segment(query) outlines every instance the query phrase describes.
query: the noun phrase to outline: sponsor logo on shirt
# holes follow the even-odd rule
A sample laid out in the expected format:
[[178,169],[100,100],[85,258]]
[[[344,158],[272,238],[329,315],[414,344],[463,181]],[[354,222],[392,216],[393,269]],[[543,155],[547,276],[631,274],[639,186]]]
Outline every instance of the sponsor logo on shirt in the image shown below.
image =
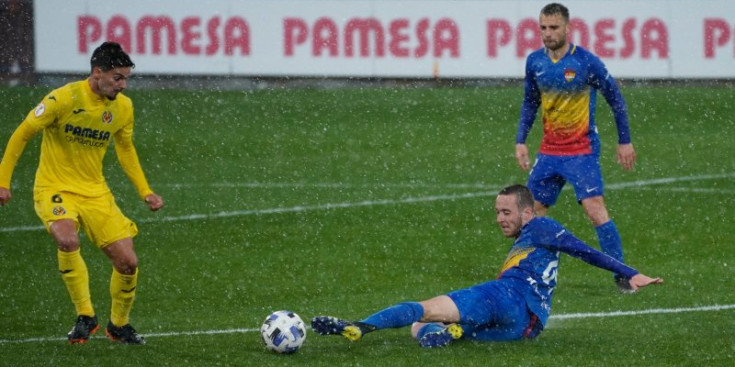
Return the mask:
[[66,124],[63,131],[67,134],[65,139],[69,142],[73,142],[94,147],[104,147],[106,142],[110,140],[111,132],[103,130],[94,129],[86,127],[75,126],[70,124]]

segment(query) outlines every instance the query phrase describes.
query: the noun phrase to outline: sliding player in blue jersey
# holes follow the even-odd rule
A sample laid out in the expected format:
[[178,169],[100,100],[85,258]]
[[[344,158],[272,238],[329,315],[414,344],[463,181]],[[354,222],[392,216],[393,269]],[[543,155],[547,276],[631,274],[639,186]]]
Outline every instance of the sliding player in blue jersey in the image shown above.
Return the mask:
[[[566,41],[569,30],[569,11],[561,4],[553,3],[545,6],[541,11],[539,23],[544,47],[530,54],[526,60],[525,91],[516,138],[515,156],[522,169],[529,170],[530,163],[526,141],[540,106],[543,125],[543,136],[539,152],[528,179],[528,186],[534,195],[536,213],[541,216],[545,215],[549,207],[555,204],[563,186],[568,182],[573,186],[577,199],[595,228],[601,251],[624,263],[622,243],[618,230],[608,214],[603,197],[603,183],[599,160],[600,152],[600,142],[595,121],[596,91],[600,91],[612,109],[618,132],[617,161],[626,170],[633,169],[636,157],[629,131],[626,103],[615,81],[599,58],[588,51]],[[616,274],[615,280],[620,290],[626,293],[632,291],[621,274]]]
[[543,329],[550,314],[552,297],[556,282],[561,251],[597,267],[622,275],[634,291],[650,284],[658,284],[664,281],[659,278],[651,278],[624,264],[588,246],[557,222],[548,218],[535,216],[533,196],[528,188],[522,185],[512,185],[500,191],[495,202],[496,220],[504,236],[515,239],[497,279],[420,302],[404,302],[384,309],[360,321],[351,322],[328,316],[317,316],[312,321],[312,329],[322,335],[334,334],[343,336],[352,341],[359,340],[365,334],[379,329],[404,327],[413,324],[412,333],[422,347],[441,347],[461,338],[485,341],[505,341],[536,337]]

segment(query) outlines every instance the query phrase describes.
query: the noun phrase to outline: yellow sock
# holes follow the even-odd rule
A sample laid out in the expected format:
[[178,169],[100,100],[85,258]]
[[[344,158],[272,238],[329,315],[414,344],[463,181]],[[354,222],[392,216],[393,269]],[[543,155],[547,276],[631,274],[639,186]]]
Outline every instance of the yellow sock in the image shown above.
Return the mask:
[[70,296],[71,300],[75,307],[77,315],[95,316],[95,313],[91,301],[89,286],[89,278],[87,266],[80,254],[80,249],[72,252],[66,252],[58,250],[57,254],[59,269],[62,279],[65,284]]
[[129,317],[135,297],[135,291],[137,284],[138,271],[136,268],[136,273],[132,275],[123,275],[113,268],[110,284],[111,303],[111,312],[110,321],[116,326],[123,326],[129,323]]

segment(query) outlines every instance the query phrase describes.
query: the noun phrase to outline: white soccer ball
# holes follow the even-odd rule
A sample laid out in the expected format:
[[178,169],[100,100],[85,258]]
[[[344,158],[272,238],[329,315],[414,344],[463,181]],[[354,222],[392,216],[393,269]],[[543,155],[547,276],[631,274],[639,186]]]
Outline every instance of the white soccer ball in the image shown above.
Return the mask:
[[296,313],[289,311],[284,310],[271,313],[265,320],[260,329],[261,338],[266,348],[274,352],[287,354],[296,352],[304,343],[306,336],[306,328],[301,318]]

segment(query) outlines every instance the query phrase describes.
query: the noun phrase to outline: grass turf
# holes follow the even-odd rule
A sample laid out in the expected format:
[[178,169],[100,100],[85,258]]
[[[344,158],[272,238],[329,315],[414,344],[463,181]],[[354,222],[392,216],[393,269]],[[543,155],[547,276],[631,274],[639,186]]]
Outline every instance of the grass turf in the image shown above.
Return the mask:
[[[109,152],[105,173],[123,211],[138,223],[141,233],[135,240],[141,267],[140,285],[131,323],[149,338],[146,347],[117,346],[97,337],[84,346],[68,347],[63,339],[75,316],[56,269],[56,249],[33,213],[32,185],[41,137],[30,142],[13,176],[13,202],[0,209],[0,313],[2,362],[14,366],[115,364],[118,360],[140,365],[236,365],[487,366],[605,365],[652,366],[728,365],[735,357],[734,309],[551,320],[538,340],[513,343],[460,342],[442,350],[421,350],[404,329],[373,333],[357,343],[309,333],[304,348],[293,356],[266,353],[255,330],[270,311],[289,308],[307,320],[322,313],[356,320],[395,302],[423,299],[495,277],[510,244],[494,225],[493,198],[499,187],[525,180],[526,174],[515,165],[513,144],[522,89],[494,88],[275,90],[238,92],[130,91],[136,107],[136,145],[149,181],[168,204],[161,213],[148,213]],[[628,87],[623,90],[628,102],[634,143],[639,157],[636,171],[624,172],[615,163],[615,129],[608,106],[598,107],[598,124],[603,141],[602,161],[608,207],[623,237],[628,262],[648,275],[665,277],[666,284],[629,297],[616,294],[610,275],[567,256],[562,261],[552,315],[734,305],[732,244],[735,183],[734,140],[735,90],[727,88],[667,87]],[[41,88],[2,88],[0,98],[6,101],[0,132],[2,148],[16,126],[48,90]],[[109,319],[109,262],[84,239],[83,253],[89,267],[93,300],[102,323]],[[595,247],[597,238],[569,190],[549,213]],[[534,152],[540,138],[541,126],[535,126],[528,143]]]

